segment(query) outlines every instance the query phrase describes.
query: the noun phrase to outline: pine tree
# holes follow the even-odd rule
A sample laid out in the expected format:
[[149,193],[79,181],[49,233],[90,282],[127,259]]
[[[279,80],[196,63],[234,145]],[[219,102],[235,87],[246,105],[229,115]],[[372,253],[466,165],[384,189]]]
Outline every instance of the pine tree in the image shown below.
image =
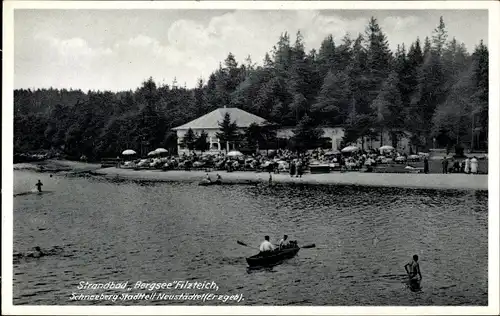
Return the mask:
[[208,102],[207,98],[206,91],[204,88],[204,84],[203,79],[200,78],[197,83],[197,85],[195,89],[194,90],[194,103],[196,116],[198,117],[208,112]]
[[372,17],[366,30],[367,54],[367,90],[366,92],[369,96],[369,101],[373,101],[377,96],[383,83],[387,77],[391,69],[391,53],[389,49],[386,37],[376,19]]
[[377,124],[380,130],[381,136],[385,128],[389,131],[392,138],[393,146],[397,143],[398,136],[404,134],[405,120],[406,116],[400,92],[398,74],[394,70],[385,82],[379,94],[373,103],[373,108],[377,115]]
[[434,31],[432,45],[429,49],[430,42],[426,39],[424,51],[424,62],[419,71],[417,90],[412,99],[412,107],[416,108],[413,113],[417,113],[420,132],[416,130],[416,134],[425,136],[426,141],[426,145],[430,147],[431,141],[431,135],[432,121],[436,108],[446,100],[447,89],[445,80],[446,80],[443,66],[442,57],[444,46],[446,42],[447,34],[444,23],[441,17],[438,27]]
[[332,35],[328,35],[323,41],[320,48],[317,58],[318,62],[319,74],[321,78],[325,78],[329,71],[335,67],[336,60],[335,57],[335,52],[336,50],[334,41]]
[[334,54],[335,66],[335,70],[339,71],[343,71],[344,70],[348,67],[352,60],[352,48],[353,42],[349,35],[347,33],[342,39],[342,44],[337,47],[336,48]]
[[195,134],[191,128],[190,127],[184,136],[182,141],[184,146],[190,150],[190,151],[194,150],[195,146],[196,138],[197,138]]
[[314,117],[316,117],[318,122],[335,126],[343,123],[344,118],[346,115],[345,110],[349,107],[352,96],[350,89],[350,77],[344,72],[333,73],[332,71],[329,71],[325,79],[317,98],[317,102],[313,105],[312,110]]
[[304,51],[304,45],[303,38],[300,32],[298,30],[295,43],[291,50],[291,63],[289,68],[287,85],[289,93],[292,97],[292,102],[290,105],[291,109],[295,112],[296,122],[297,123],[302,115],[307,112],[309,103],[306,97],[307,93],[308,93],[310,72],[306,60],[306,55]]
[[263,140],[262,130],[261,126],[255,123],[253,123],[245,130],[244,139],[247,145],[252,151],[256,151],[259,147]]
[[315,127],[314,123],[310,117],[306,114],[301,120],[294,131],[293,142],[294,140],[296,150],[300,152],[306,151],[308,149],[312,148],[316,148],[319,144],[320,139],[323,134],[324,133],[322,129]]
[[441,57],[446,44],[448,35],[446,30],[444,21],[442,15],[440,18],[439,24],[435,30],[434,28],[432,39],[432,46],[431,51],[438,56]]
[[220,143],[224,144],[227,152],[229,145],[230,142],[234,142],[237,141],[239,135],[237,130],[238,128],[236,122],[232,122],[231,119],[230,114],[226,111],[223,121],[219,123],[220,132],[216,134],[219,139]]
[[209,149],[209,144],[207,140],[208,136],[208,134],[204,131],[202,130],[199,136],[195,138],[194,147],[195,149],[200,151],[203,152]]
[[475,101],[473,120],[473,128],[478,128],[480,132],[478,141],[482,142],[482,144],[473,144],[475,147],[479,147],[483,144],[486,149],[488,148],[488,114],[489,106],[488,108],[489,86],[489,53],[488,49],[481,40],[479,45],[476,47],[472,57],[472,61],[471,68],[472,66],[475,82],[475,91],[473,97]]
[[431,43],[429,37],[426,37],[424,43],[423,58],[426,59],[427,57],[431,52]]
[[286,76],[287,71],[288,71],[291,64],[292,56],[292,49],[290,45],[290,40],[289,36],[287,32],[282,33],[277,44],[273,49],[273,64],[277,73],[282,76]]

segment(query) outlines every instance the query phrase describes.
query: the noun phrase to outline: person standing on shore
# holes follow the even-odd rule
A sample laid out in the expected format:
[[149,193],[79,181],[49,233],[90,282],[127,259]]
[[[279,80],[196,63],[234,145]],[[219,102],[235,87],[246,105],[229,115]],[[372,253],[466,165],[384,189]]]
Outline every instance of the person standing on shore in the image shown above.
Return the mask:
[[448,172],[448,160],[446,156],[445,156],[442,162],[442,172],[443,174],[447,174]]
[[340,155],[339,157],[339,161],[340,171],[342,173],[344,169],[345,163],[345,162],[344,158]]
[[297,163],[297,168],[296,166],[297,172],[297,177],[300,177],[301,179],[303,172],[303,165],[301,160],[299,159]]
[[291,177],[294,177],[295,176],[296,168],[295,162],[293,159],[290,164],[290,173]]
[[470,170],[471,174],[477,174],[478,172],[478,161],[476,157],[475,156],[471,159],[470,166]]
[[470,172],[471,162],[471,160],[468,156],[467,159],[465,161],[465,166],[464,170],[465,168],[464,172],[467,174],[471,173]]
[[427,174],[429,173],[429,162],[427,157],[424,157],[424,173]]

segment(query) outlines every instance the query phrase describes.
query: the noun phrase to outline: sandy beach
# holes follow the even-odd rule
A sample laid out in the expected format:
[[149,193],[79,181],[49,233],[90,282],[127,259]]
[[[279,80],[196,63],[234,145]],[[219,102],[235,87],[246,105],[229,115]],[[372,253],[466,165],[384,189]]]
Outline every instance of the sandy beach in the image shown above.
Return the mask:
[[[301,178],[293,178],[288,174],[283,173],[279,174],[272,174],[273,182],[278,183],[330,184],[373,186],[414,188],[443,189],[488,190],[488,175],[482,175],[450,174],[394,174],[349,172],[343,173],[335,172],[337,173],[319,174],[306,174]],[[203,180],[207,172],[202,171],[177,171],[137,170],[113,168],[104,168],[95,170],[92,172],[110,178],[122,178],[134,180],[165,181],[186,181],[191,182]],[[215,179],[217,172],[222,176],[223,182],[229,183],[244,184],[264,182],[268,182],[269,174],[262,172],[234,172],[228,173],[224,171],[209,172],[211,178]]]
[[[472,190],[488,190],[488,175],[446,174],[403,174],[387,173],[334,172],[326,174],[304,174],[302,178],[292,178],[288,173],[272,174],[273,183],[301,183],[308,184],[377,186],[390,187]],[[14,170],[27,170],[47,172],[90,173],[112,179],[120,178],[122,179],[169,182],[174,181],[196,182],[205,179],[206,171],[195,171],[173,170],[169,171],[153,170],[142,170],[122,169],[113,167],[107,168],[101,168],[99,164],[88,163],[59,160],[49,160],[44,162],[15,164]],[[269,174],[264,172],[253,172],[249,171],[241,172],[213,171],[209,173],[213,180],[218,172],[225,183],[240,184],[267,183],[269,179]]]

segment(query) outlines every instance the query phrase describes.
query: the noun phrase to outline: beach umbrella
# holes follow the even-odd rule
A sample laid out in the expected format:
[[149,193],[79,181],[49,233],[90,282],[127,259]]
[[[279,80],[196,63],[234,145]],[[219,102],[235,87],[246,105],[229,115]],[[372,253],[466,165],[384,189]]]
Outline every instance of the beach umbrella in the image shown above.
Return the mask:
[[157,153],[165,153],[169,151],[163,148],[158,148],[154,151]]
[[123,150],[122,155],[133,155],[137,154],[134,150],[128,149],[124,151]]
[[349,146],[344,148],[340,151],[343,153],[347,153],[354,152],[359,150],[359,148],[355,146]]
[[157,152],[156,151],[152,151],[148,153],[147,156],[153,156],[157,155]]
[[394,150],[394,147],[392,146],[387,145],[380,147],[379,150],[382,151],[389,151]]
[[327,152],[323,155],[335,155],[341,153],[337,150],[332,150]]
[[232,157],[243,156],[243,154],[239,151],[230,151],[227,155],[228,157]]

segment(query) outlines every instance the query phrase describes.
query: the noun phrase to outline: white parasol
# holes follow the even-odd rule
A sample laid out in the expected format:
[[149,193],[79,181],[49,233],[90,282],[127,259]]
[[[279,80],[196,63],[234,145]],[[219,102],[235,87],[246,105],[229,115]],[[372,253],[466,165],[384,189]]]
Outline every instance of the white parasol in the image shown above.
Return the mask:
[[134,150],[128,149],[124,151],[123,150],[122,155],[133,155],[137,154]]
[[379,150],[382,151],[390,151],[394,150],[394,147],[392,146],[387,145],[380,147]]
[[324,154],[325,156],[328,155],[335,155],[341,153],[337,150],[333,150],[329,151]]
[[169,151],[164,148],[158,148],[154,151],[157,153],[165,153]]
[[359,148],[355,146],[349,146],[344,148],[340,151],[344,153],[354,152],[359,150]]
[[157,155],[157,152],[156,151],[152,151],[148,153],[147,156],[153,156]]
[[227,155],[227,156],[232,157],[243,156],[243,154],[239,151],[230,151]]

